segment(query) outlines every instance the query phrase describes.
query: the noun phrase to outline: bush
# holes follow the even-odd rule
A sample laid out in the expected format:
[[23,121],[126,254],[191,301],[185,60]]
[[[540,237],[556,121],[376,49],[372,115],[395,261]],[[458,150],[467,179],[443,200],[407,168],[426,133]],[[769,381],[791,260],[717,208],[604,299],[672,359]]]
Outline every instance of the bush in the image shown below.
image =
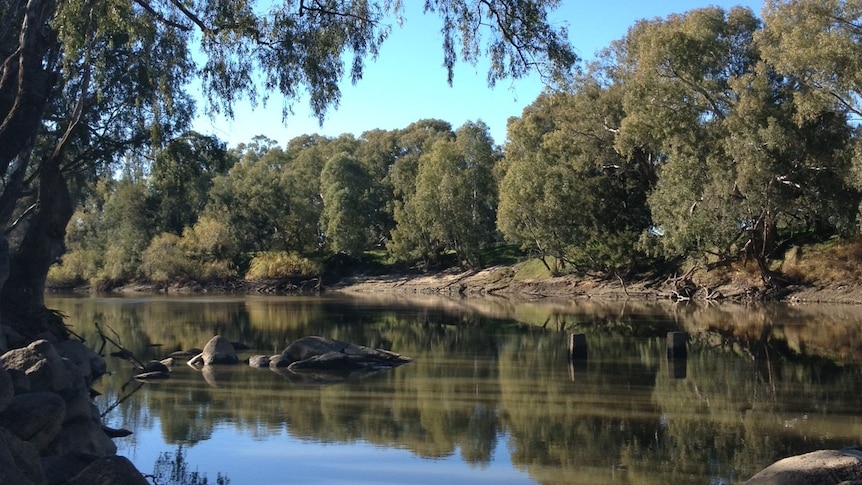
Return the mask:
[[146,278],[154,282],[168,282],[192,277],[194,263],[184,254],[180,244],[180,237],[170,233],[162,233],[154,238],[143,254],[141,270]]
[[47,278],[47,285],[53,287],[65,287],[74,286],[86,283],[93,284],[102,264],[102,255],[100,251],[92,250],[76,250],[64,254],[60,262],[52,266],[49,270]]
[[248,280],[257,280],[295,277],[306,278],[319,276],[322,272],[322,268],[320,264],[293,253],[282,251],[266,251],[255,254],[250,263],[250,267],[245,277]]

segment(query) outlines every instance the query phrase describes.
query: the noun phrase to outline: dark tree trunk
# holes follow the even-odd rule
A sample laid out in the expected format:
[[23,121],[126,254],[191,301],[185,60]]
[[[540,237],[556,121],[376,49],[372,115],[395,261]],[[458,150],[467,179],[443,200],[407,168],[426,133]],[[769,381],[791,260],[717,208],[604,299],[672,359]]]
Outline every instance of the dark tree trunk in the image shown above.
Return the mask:
[[68,332],[60,317],[44,308],[44,294],[48,270],[62,252],[64,247],[65,229],[73,213],[73,203],[65,181],[60,170],[59,161],[52,157],[42,163],[40,170],[40,182],[37,207],[30,219],[19,242],[14,244],[10,257],[9,275],[0,294],[0,312],[3,322],[26,337],[32,337],[44,332],[48,332],[60,338],[68,338]]
[[[44,113],[57,79],[54,69],[60,52],[56,36],[49,24],[56,9],[56,0],[28,0],[20,13],[17,49],[0,59],[0,165],[0,177],[3,181],[3,192],[0,196],[0,225],[10,228],[12,211],[22,195],[23,178],[33,154],[34,142],[42,126]],[[0,252],[0,266],[8,264],[8,276],[0,292],[0,316],[3,324],[9,326],[25,337],[33,337],[45,331],[62,338],[69,334],[58,316],[44,308],[44,290],[48,269],[62,247],[66,225],[72,214],[71,198],[60,170],[60,151],[55,151],[38,169],[39,184],[37,204],[7,239],[3,238],[1,250],[8,244],[9,250]]]
[[45,108],[56,81],[56,74],[48,66],[53,64],[49,58],[55,58],[58,47],[56,42],[55,35],[48,25],[56,8],[56,2],[52,0],[29,0],[25,10],[20,32],[18,49],[3,60],[0,70],[0,176],[5,176],[11,163],[28,147],[39,130]]

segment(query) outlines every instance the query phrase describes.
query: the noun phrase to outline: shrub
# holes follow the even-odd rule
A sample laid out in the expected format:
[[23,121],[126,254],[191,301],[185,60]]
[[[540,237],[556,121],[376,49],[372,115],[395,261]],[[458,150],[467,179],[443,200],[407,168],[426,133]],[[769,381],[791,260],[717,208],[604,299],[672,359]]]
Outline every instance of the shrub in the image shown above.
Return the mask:
[[48,286],[58,287],[73,286],[85,283],[94,283],[97,275],[102,264],[102,255],[100,251],[92,250],[76,250],[64,254],[60,262],[52,266],[49,270],[47,281]]
[[141,269],[145,277],[154,282],[167,282],[192,277],[194,263],[185,255],[180,245],[180,237],[170,233],[162,233],[154,238],[143,254]]
[[293,253],[282,251],[266,251],[255,254],[250,263],[250,267],[245,277],[248,280],[258,280],[291,277],[315,277],[320,275],[322,271],[321,265],[318,263]]

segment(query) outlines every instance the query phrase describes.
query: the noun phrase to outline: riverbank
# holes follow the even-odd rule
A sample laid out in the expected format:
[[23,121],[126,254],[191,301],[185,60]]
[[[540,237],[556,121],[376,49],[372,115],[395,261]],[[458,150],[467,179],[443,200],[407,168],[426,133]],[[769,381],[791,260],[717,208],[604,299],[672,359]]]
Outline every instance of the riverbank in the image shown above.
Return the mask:
[[[760,282],[750,276],[732,275],[700,283],[690,280],[685,284],[667,277],[647,278],[631,281],[617,279],[570,275],[535,279],[517,279],[513,266],[499,266],[478,271],[467,271],[454,269],[432,274],[359,275],[341,279],[325,289],[348,293],[389,293],[482,296],[497,296],[513,299],[537,299],[549,297],[583,299],[703,300],[815,302],[824,303],[862,304],[862,285],[849,283],[827,283],[819,282],[784,286],[779,288],[764,288]],[[681,288],[687,289],[687,293],[681,295]]]
[[[493,296],[516,300],[527,300],[547,298],[624,300],[629,299],[649,300],[772,301],[853,304],[862,304],[862,284],[849,277],[842,281],[809,278],[806,283],[765,285],[757,272],[744,268],[728,269],[723,271],[697,272],[683,276],[656,275],[630,279],[577,275],[525,277],[517,265],[498,265],[481,270],[447,269],[436,272],[397,271],[368,273],[358,272],[337,277],[326,277],[309,279],[289,278],[249,281],[240,278],[203,284],[195,282],[179,282],[170,284],[134,283],[115,287],[106,293],[120,294],[315,294],[320,292],[413,294],[459,296]],[[98,291],[89,287],[64,288],[48,288],[56,292],[92,293]]]

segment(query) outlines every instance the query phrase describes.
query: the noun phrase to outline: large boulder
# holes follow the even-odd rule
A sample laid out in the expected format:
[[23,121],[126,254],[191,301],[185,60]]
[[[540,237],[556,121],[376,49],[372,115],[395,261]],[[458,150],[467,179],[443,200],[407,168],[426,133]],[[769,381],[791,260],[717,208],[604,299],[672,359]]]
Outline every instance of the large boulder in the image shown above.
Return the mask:
[[45,483],[45,479],[38,450],[30,443],[21,440],[6,429],[0,428],[0,484],[14,484],[18,485],[39,484]]
[[7,370],[0,368],[0,412],[2,412],[8,405],[12,399],[15,393],[12,380]]
[[278,360],[280,368],[286,364],[289,370],[294,371],[319,370],[333,370],[374,369],[389,368],[404,364],[412,361],[412,359],[390,351],[347,343],[320,336],[310,336],[298,339],[285,349]]
[[7,407],[0,415],[0,427],[7,429],[19,439],[31,443],[40,452],[57,437],[61,430],[65,415],[66,406],[64,400],[57,394],[50,392],[33,392],[15,396]]
[[76,476],[67,482],[66,485],[113,485],[117,484],[130,485],[149,485],[149,483],[127,458],[120,456],[110,456],[97,459],[83,470]]
[[202,352],[202,357],[204,365],[213,365],[226,364],[233,365],[239,362],[236,351],[232,343],[220,335],[216,335],[207,342]]
[[748,480],[745,485],[816,485],[862,484],[862,450],[852,448],[841,450],[821,450],[782,459],[774,463],[758,473]]
[[86,385],[89,387],[96,380],[107,372],[106,362],[102,357],[79,340],[65,340],[55,345],[57,351],[60,356],[74,363],[77,368],[80,375],[84,377]]
[[72,453],[83,453],[101,457],[115,455],[117,450],[116,444],[106,433],[100,423],[89,420],[81,420],[65,424],[56,436],[42,453],[49,455],[62,455]]
[[76,366],[69,365],[69,361],[62,358],[53,345],[46,340],[38,340],[25,347],[11,350],[0,356],[0,366],[9,372],[17,391],[49,391],[54,392],[66,389],[75,389],[86,388],[83,377],[72,370]]

